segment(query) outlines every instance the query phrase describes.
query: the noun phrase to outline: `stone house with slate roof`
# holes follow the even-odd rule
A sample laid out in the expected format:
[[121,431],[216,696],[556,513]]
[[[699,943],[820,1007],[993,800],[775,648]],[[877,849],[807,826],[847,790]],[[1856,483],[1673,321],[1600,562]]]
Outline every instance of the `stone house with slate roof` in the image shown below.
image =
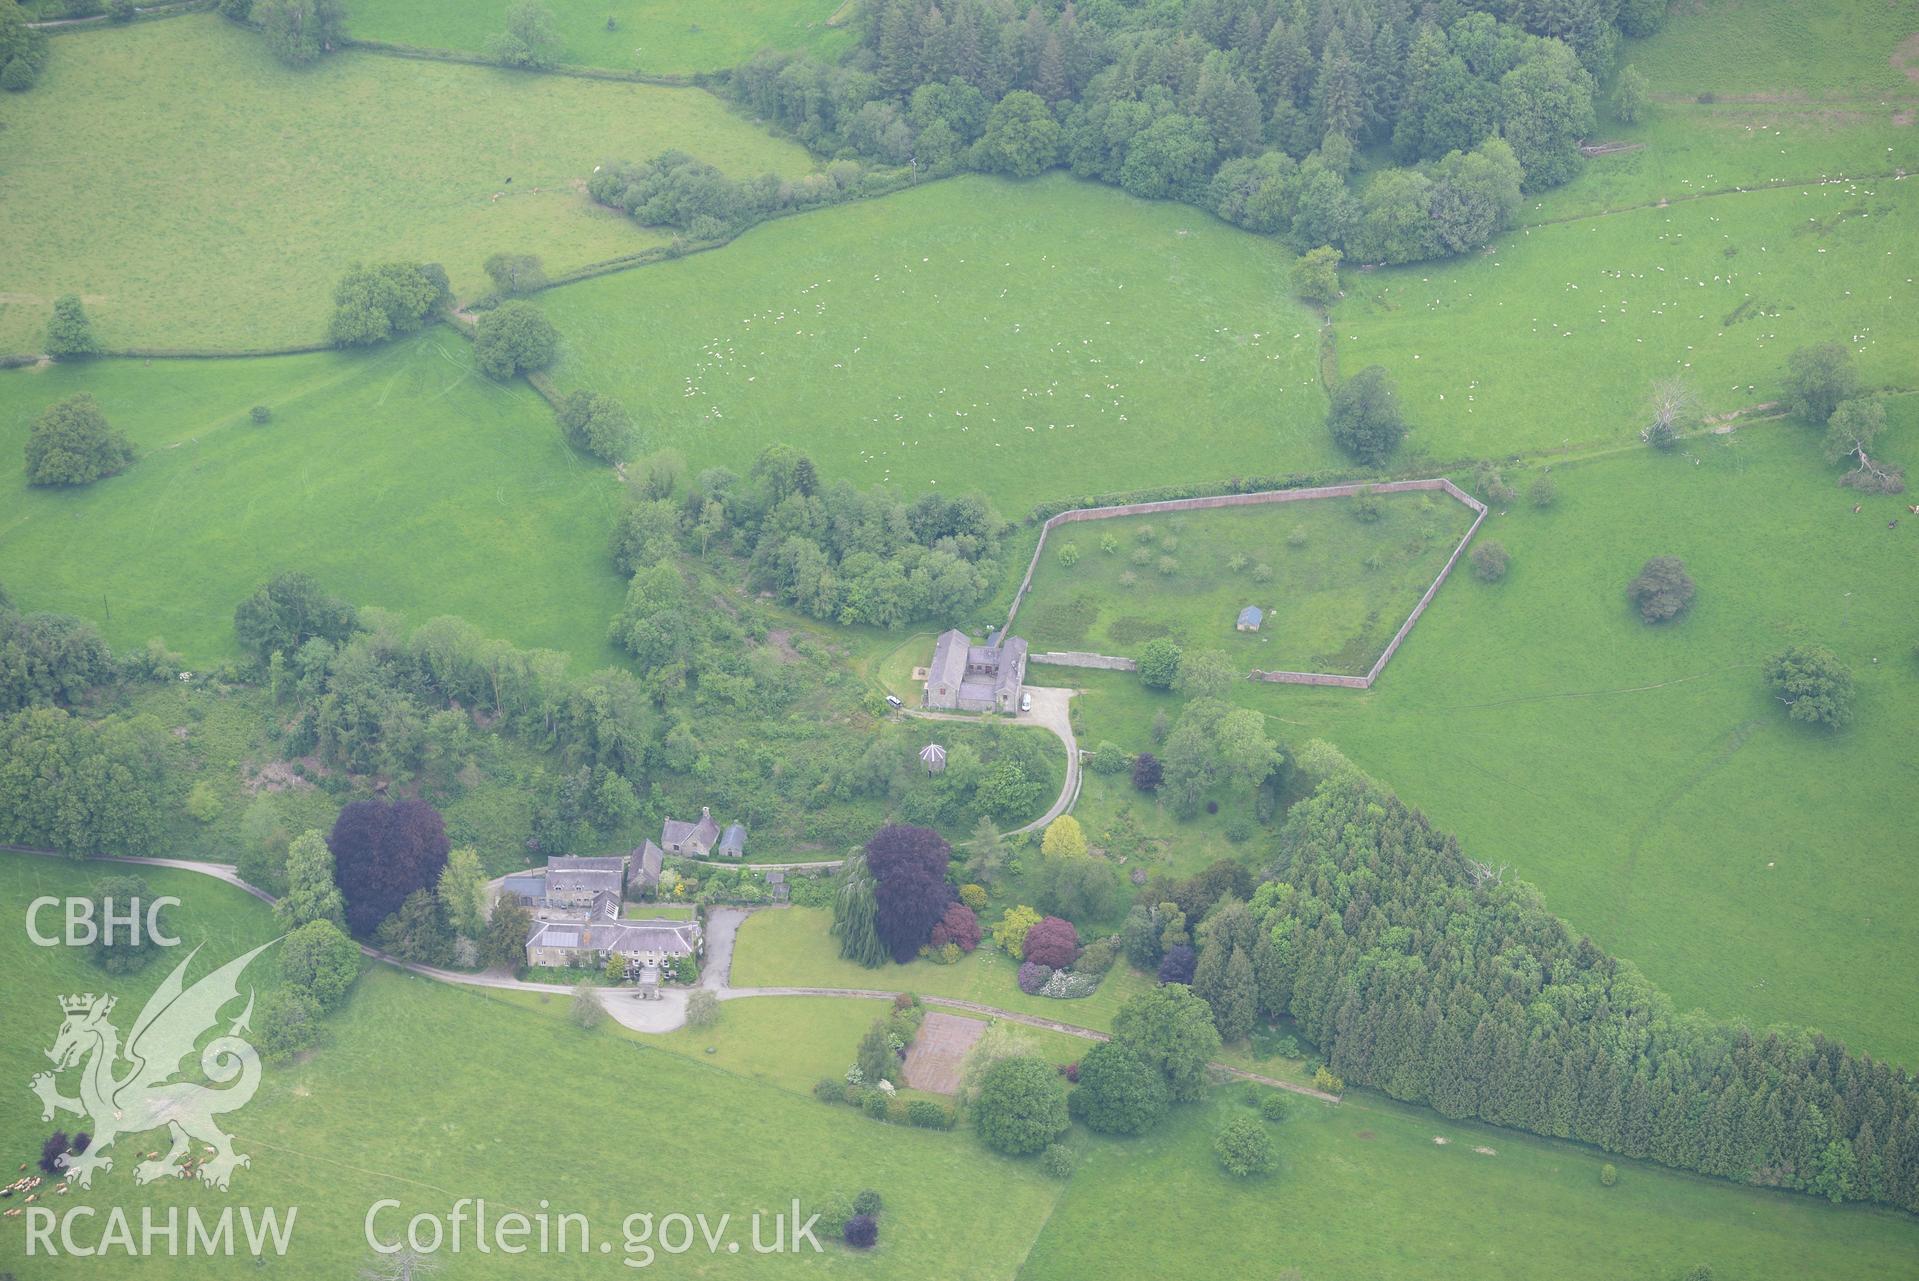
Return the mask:
[[624,958],[630,966],[658,967],[679,956],[698,957],[703,951],[703,933],[697,921],[655,919],[621,920],[619,900],[601,899],[585,920],[543,920],[534,922],[525,943],[529,966],[601,968],[613,954]]
[[720,836],[719,826],[711,817],[709,808],[702,806],[700,820],[691,824],[669,818],[664,821],[661,844],[666,852],[702,858],[714,847]]
[[929,708],[967,711],[1012,713],[1018,709],[1027,658],[1027,643],[1023,638],[995,635],[982,645],[973,645],[963,631],[950,629],[938,636],[923,695],[923,704]]

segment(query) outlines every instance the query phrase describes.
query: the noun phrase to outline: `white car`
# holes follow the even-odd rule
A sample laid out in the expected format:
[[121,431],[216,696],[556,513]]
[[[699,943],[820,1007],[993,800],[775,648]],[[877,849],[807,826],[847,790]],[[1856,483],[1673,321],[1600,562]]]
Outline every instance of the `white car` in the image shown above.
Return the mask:
[[1023,692],[1020,699],[1019,710],[1023,713],[1029,713],[1032,709],[1032,700],[1030,692]]

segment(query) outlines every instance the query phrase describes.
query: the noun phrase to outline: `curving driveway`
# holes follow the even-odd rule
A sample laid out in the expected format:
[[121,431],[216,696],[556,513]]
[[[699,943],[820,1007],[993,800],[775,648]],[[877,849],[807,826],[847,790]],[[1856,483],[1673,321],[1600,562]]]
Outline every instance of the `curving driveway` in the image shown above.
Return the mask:
[[[1066,752],[1066,773],[1061,793],[1050,808],[1039,818],[1005,834],[1020,835],[1042,829],[1056,818],[1070,810],[1077,801],[1081,784],[1080,754],[1070,719],[1070,701],[1078,691],[1070,688],[1027,686],[1024,691],[1031,696],[1032,708],[1013,717],[1011,722],[1021,725],[1034,725],[1048,730],[1061,740]],[[901,709],[901,715],[921,720],[962,722],[977,724],[986,719],[983,715],[932,711],[909,707]]]

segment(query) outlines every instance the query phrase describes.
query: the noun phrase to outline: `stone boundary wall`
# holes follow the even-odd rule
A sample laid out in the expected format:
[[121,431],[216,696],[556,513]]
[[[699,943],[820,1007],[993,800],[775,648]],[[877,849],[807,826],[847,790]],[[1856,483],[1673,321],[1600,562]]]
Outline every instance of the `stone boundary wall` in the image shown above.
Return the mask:
[[1137,671],[1137,661],[1129,658],[1074,651],[1056,652],[1029,652],[1027,662],[1070,667],[1125,671]]
[[[1067,510],[1044,521],[1039,541],[1007,615],[1005,634],[1011,635],[1017,612],[1028,593],[1049,536],[1058,525],[1126,516],[1278,503],[1353,496],[1366,489],[1379,494],[1421,491],[1441,491],[1474,511],[1476,517],[1432,583],[1366,675],[1354,676],[1334,674],[1252,670],[1248,678],[1267,682],[1366,689],[1376,681],[1461,558],[1487,514],[1487,507],[1444,477],[1374,483],[1359,482],[1317,487],[1165,500]],[[1030,662],[1114,670],[1137,670],[1134,660],[1111,656],[1068,652],[1029,655]]]

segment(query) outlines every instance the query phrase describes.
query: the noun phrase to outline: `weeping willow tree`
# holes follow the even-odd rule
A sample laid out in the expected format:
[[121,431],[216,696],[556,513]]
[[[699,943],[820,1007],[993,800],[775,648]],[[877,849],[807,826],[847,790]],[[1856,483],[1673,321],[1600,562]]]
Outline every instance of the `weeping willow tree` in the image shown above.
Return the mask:
[[843,864],[835,884],[831,933],[839,939],[840,956],[870,968],[879,967],[888,959],[888,952],[878,935],[876,927],[877,911],[872,877],[863,850],[854,849]]

